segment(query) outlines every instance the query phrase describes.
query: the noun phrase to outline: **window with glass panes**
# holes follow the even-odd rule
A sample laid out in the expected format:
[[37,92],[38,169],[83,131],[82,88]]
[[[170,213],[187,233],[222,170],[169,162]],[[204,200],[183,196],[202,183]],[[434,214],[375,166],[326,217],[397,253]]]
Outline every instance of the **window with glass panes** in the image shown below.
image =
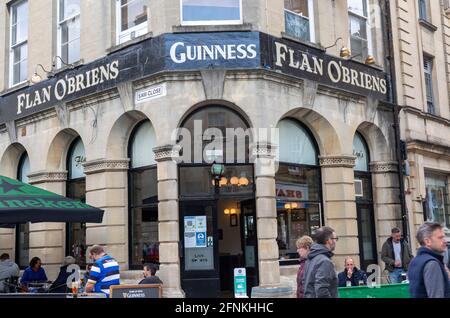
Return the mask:
[[146,34],[148,31],[148,12],[147,14],[148,6],[148,0],[116,0],[116,4],[117,30],[117,44],[120,44],[142,35]]
[[182,25],[208,25],[231,24],[242,24],[242,0],[180,0],[181,10],[181,17]]
[[313,5],[313,0],[284,0],[285,16],[285,29],[287,34],[306,41],[315,42],[314,22]]
[[428,20],[427,0],[418,0],[419,8],[419,18],[423,20]]
[[[16,262],[20,268],[26,268],[29,264],[30,257],[29,253],[30,233],[30,228],[29,223],[22,223],[17,225],[16,226],[16,233],[15,254]],[[30,172],[30,162],[29,157],[25,151],[20,158],[17,173],[17,180],[18,180],[24,183],[29,183],[28,175]]]
[[448,175],[428,172],[426,172],[425,175],[426,197],[425,207],[426,217],[426,221],[437,222],[447,227],[450,227],[449,193],[448,182],[449,178]]
[[157,166],[153,149],[156,145],[156,137],[154,128],[149,121],[144,121],[136,126],[132,133],[129,144],[129,149],[130,167],[128,175],[129,181],[129,214],[130,224],[129,231],[131,240],[129,245],[130,253],[130,268],[140,269],[144,263],[159,263],[158,211],[158,195]]
[[10,86],[16,85],[27,80],[28,43],[28,1],[21,1],[11,5],[10,10]]
[[[80,0],[59,0],[58,5],[58,54],[66,64],[70,64],[80,60]],[[58,60],[58,66],[61,66],[61,61]]]
[[433,82],[433,76],[432,72],[433,66],[433,62],[432,58],[426,57],[424,57],[424,74],[425,80],[426,94],[427,108],[427,112],[431,114],[436,114],[435,106],[434,103]]
[[370,54],[371,48],[371,38],[369,20],[368,8],[368,4],[367,0],[348,0],[349,29],[350,35],[350,44],[352,55],[357,59],[363,60]]

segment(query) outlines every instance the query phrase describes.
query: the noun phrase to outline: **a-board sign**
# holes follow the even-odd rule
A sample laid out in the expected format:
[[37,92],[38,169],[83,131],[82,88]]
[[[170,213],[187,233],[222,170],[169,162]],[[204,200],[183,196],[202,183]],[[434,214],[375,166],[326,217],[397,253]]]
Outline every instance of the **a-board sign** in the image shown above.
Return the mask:
[[116,285],[110,286],[110,298],[162,298],[162,284],[142,284],[140,285]]

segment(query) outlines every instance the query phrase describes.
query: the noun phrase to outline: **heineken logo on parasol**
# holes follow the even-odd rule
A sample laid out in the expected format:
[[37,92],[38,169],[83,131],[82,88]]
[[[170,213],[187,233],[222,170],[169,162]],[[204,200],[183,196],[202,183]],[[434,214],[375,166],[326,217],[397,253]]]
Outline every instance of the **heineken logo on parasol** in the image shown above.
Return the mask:
[[0,208],[49,208],[49,209],[53,208],[76,209],[81,209],[90,208],[90,206],[81,202],[77,201],[67,201],[62,196],[61,200],[49,199],[44,199],[40,198],[36,199],[23,199],[25,200],[17,199],[1,199],[0,195]]

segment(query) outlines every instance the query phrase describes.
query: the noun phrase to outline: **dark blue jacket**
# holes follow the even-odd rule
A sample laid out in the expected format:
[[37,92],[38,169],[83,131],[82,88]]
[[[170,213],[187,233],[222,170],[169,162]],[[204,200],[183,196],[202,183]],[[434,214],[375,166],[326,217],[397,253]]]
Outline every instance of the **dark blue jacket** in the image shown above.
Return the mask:
[[428,296],[424,280],[424,269],[426,264],[431,261],[438,263],[441,269],[444,281],[445,291],[445,298],[450,298],[450,287],[449,282],[448,275],[444,267],[443,260],[443,256],[425,247],[421,247],[418,251],[416,256],[410,264],[408,272],[409,286],[411,298],[428,298]]
[[[352,285],[353,286],[359,286],[359,282],[361,279],[364,283],[364,285],[367,285],[367,276],[365,272],[361,270],[360,270],[356,267],[354,267],[351,279]],[[339,286],[340,287],[346,287],[347,275],[347,269],[344,270],[344,271],[338,274]]]

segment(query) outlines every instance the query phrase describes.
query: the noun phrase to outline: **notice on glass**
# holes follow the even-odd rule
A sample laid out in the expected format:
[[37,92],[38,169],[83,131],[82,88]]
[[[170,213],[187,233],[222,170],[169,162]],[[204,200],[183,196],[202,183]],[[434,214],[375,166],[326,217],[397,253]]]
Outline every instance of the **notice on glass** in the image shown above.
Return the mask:
[[186,248],[195,248],[196,246],[196,228],[195,223],[196,221],[194,216],[185,216],[184,221],[184,243]]

